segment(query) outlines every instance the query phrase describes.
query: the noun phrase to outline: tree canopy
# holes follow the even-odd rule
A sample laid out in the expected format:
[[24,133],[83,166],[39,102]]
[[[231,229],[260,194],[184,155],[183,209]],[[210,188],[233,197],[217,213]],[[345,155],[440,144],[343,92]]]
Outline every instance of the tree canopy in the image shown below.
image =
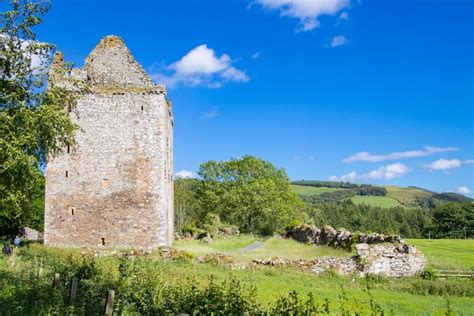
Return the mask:
[[74,143],[74,132],[76,127],[69,117],[69,113],[74,107],[74,95],[63,88],[51,84],[48,88],[48,72],[54,50],[54,45],[37,41],[33,28],[42,22],[43,15],[48,12],[50,6],[47,1],[10,1],[10,10],[0,13],[0,235],[12,235],[17,233],[19,228],[24,225],[42,226],[42,221],[38,219],[43,213],[44,178],[42,172],[45,168],[48,156],[60,153],[65,147]]
[[289,178],[283,169],[278,169],[269,162],[250,156],[245,156],[241,158],[224,161],[209,161],[202,164],[198,173],[202,178],[199,196],[202,209],[206,211],[218,214],[222,220],[230,224],[239,226],[242,231],[250,233],[270,234],[286,226],[288,222],[296,218],[301,218],[304,205],[295,193],[291,191]]

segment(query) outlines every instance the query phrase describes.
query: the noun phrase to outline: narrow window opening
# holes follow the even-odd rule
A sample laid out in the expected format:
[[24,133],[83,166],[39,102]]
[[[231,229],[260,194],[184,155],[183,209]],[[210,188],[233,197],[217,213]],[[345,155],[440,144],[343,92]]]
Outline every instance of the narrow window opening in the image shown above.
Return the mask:
[[68,145],[67,148],[67,153],[70,153],[70,145]]
[[73,208],[71,208],[71,215],[74,216],[75,214],[75,209]]
[[65,172],[65,176],[67,179],[68,175],[68,171]]
[[105,245],[105,238],[101,238],[101,242],[104,247]]
[[142,105],[141,108],[142,112],[144,109],[144,107]]

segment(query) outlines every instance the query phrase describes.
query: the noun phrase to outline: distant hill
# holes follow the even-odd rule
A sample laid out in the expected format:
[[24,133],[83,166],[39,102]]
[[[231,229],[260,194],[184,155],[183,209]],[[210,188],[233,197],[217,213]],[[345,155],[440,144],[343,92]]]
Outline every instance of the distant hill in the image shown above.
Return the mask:
[[455,193],[448,192],[444,193],[438,193],[422,188],[411,186],[407,187],[391,186],[381,186],[359,185],[346,182],[314,181],[303,180],[292,182],[292,190],[299,195],[305,200],[315,202],[326,202],[350,199],[357,204],[368,204],[368,205],[388,208],[397,206],[408,207],[435,207],[440,204],[448,202],[464,202],[473,200],[465,196]]

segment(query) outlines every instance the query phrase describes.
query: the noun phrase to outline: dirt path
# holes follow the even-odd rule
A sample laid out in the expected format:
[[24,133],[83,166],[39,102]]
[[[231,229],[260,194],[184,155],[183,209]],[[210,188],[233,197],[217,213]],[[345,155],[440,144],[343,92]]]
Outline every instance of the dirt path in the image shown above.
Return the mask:
[[265,243],[261,241],[257,241],[252,244],[243,248],[239,249],[234,252],[239,253],[244,253],[255,250],[262,247],[264,244]]

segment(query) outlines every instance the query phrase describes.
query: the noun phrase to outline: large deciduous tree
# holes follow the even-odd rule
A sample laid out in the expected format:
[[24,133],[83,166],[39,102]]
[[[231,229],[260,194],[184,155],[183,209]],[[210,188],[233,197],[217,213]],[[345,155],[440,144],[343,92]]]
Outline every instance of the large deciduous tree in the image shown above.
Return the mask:
[[239,226],[241,231],[251,233],[270,234],[284,227],[293,219],[300,219],[302,216],[303,202],[291,191],[289,178],[283,169],[279,169],[268,162],[252,156],[246,156],[239,159],[232,159],[228,161],[209,161],[201,164],[199,174],[202,178],[202,184],[199,196],[202,208],[208,212],[216,213],[227,223]]
[[75,124],[70,120],[69,113],[74,105],[74,95],[60,87],[53,85],[48,86],[48,70],[54,51],[53,45],[37,41],[33,28],[41,23],[43,15],[48,11],[50,6],[47,1],[15,0],[8,3],[3,3],[1,7],[8,10],[0,13],[0,235],[10,235],[17,234],[20,227],[24,225],[31,225],[41,228],[43,208],[44,180],[42,172],[45,168],[47,157],[60,153],[65,147],[74,143]]

